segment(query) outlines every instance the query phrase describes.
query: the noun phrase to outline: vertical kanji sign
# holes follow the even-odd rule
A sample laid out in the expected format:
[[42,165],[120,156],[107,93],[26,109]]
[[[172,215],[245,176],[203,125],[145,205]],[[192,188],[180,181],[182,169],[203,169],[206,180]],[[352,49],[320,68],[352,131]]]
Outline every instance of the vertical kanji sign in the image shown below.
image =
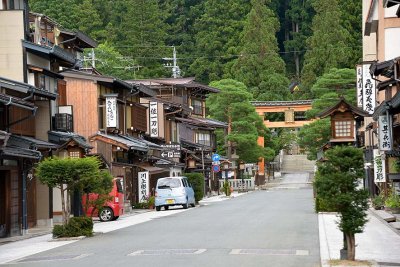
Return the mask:
[[150,110],[149,108],[150,116],[150,136],[153,137],[159,137],[158,128],[158,103],[156,102],[150,102]]
[[372,79],[372,77],[370,73],[370,65],[372,64],[364,64],[363,67],[363,75],[362,73],[363,79],[363,110],[369,113],[369,114],[373,114],[376,104],[376,85],[375,80]]
[[139,203],[147,201],[147,199],[149,195],[149,172],[147,171],[143,172],[138,172],[138,182],[139,198]]
[[117,97],[114,95],[107,95],[106,98],[106,127],[117,127]]
[[379,128],[379,136],[378,134],[379,140],[379,149],[382,151],[387,151],[392,150],[391,129],[391,117],[385,116],[387,115],[381,115],[383,116],[379,116],[378,124]]
[[363,107],[363,69],[362,65],[357,65],[356,67],[356,71],[357,75],[356,78],[357,98],[357,106],[361,108]]
[[373,151],[374,163],[374,181],[375,183],[380,182],[384,182],[386,181],[385,176],[386,178],[385,167],[385,159],[384,161],[379,153],[378,149],[374,149]]

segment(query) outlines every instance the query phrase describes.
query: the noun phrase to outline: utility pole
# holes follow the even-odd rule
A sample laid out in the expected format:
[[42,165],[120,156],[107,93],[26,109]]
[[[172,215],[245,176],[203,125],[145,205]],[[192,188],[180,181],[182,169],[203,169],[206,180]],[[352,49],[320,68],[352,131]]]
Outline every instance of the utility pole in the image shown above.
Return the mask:
[[175,46],[172,46],[173,50],[173,57],[171,58],[161,58],[164,60],[168,61],[172,61],[172,65],[169,63],[164,64],[164,67],[171,68],[172,68],[172,76],[173,78],[177,78],[180,77],[180,69],[178,65],[177,66],[177,61],[176,50]]
[[92,61],[92,67],[95,68],[95,55],[94,48],[92,48],[92,53],[91,57]]

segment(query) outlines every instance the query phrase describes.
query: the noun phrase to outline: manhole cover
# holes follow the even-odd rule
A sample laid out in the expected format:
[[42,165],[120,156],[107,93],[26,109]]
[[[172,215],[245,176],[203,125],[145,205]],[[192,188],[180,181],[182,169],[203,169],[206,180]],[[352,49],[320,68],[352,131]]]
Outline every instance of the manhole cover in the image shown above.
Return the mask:
[[67,260],[73,260],[80,259],[84,257],[88,256],[88,254],[77,254],[73,255],[54,255],[50,256],[34,257],[25,258],[21,260],[16,261],[18,262],[31,262],[48,261]]
[[128,256],[132,256],[149,255],[185,255],[196,254],[200,254],[206,251],[206,249],[162,249],[158,250],[138,250],[130,254],[128,254]]
[[304,256],[308,256],[309,254],[308,250],[294,250],[274,249],[232,249],[230,253],[230,254],[235,255],[285,255]]

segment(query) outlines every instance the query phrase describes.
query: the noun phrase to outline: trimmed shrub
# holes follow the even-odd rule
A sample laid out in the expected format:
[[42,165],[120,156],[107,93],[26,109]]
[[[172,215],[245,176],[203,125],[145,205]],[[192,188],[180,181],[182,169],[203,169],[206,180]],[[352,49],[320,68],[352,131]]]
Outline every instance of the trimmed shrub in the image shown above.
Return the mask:
[[57,238],[64,237],[71,237],[86,236],[88,237],[93,235],[93,222],[91,218],[85,217],[74,217],[69,220],[69,221],[67,225],[58,225],[54,226],[53,231],[53,237]]
[[231,194],[231,189],[230,185],[228,181],[224,181],[223,186],[223,192],[224,192],[226,196],[230,196]]
[[335,212],[335,209],[328,204],[327,201],[324,200],[318,197],[316,197],[315,200],[315,211],[318,212]]
[[196,203],[202,199],[204,195],[204,178],[203,174],[199,173],[186,173],[182,175],[186,177],[187,177],[194,190],[195,198]]

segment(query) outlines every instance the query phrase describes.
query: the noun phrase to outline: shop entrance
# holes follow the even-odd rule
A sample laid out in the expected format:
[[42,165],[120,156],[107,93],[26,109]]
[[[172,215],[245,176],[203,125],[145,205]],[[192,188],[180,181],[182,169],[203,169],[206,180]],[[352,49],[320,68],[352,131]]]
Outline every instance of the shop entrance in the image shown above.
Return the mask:
[[9,188],[10,179],[10,175],[9,171],[0,170],[0,238],[8,236],[9,230],[9,219],[10,217],[8,213],[9,211],[8,206],[9,208],[9,196],[7,188]]

